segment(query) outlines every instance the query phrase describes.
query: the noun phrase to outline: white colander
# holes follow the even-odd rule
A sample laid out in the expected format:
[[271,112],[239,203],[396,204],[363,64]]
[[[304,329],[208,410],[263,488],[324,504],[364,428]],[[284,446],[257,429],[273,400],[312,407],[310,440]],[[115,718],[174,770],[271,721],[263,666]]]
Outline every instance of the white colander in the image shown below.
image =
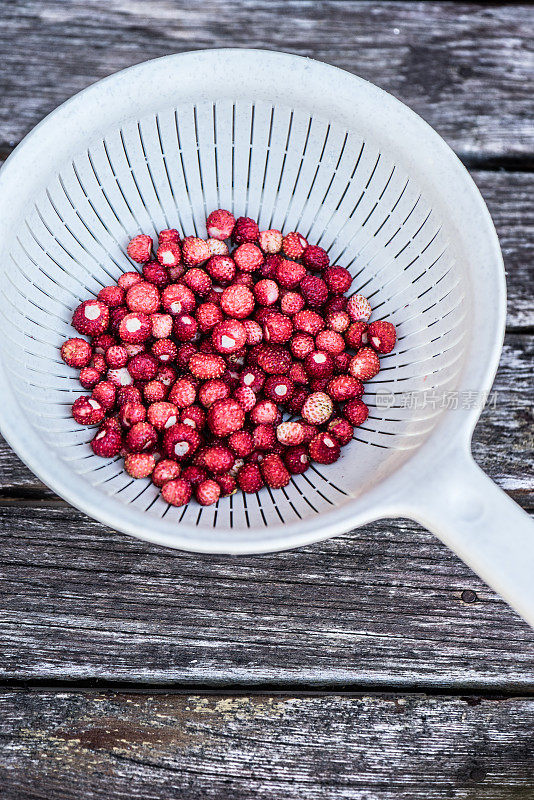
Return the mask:
[[[469,442],[485,393],[489,392],[499,359],[505,321],[505,281],[499,245],[487,209],[465,169],[438,135],[409,109],[381,90],[337,68],[282,53],[247,50],[217,50],[176,55],[139,65],[102,81],[69,100],[39,125],[9,158],[0,175],[1,327],[2,433],[27,465],[60,496],[111,527],[159,544],[201,552],[256,553],[294,547],[329,537],[379,518],[406,515],[429,527],[534,625],[534,535],[529,518],[490,481],[471,460]],[[375,318],[394,321],[400,338],[393,353],[382,358],[382,371],[366,386],[370,415],[335,466],[314,466],[283,489],[225,498],[212,507],[169,508],[149,481],[133,481],[122,469],[122,461],[95,458],[88,444],[95,431],[75,425],[69,407],[81,391],[76,372],[60,361],[58,347],[73,331],[69,324],[74,307],[132,268],[124,249],[132,235],[176,226],[181,233],[205,236],[205,215],[218,206],[258,219],[260,227],[299,231],[328,250],[332,262],[348,267],[354,277],[353,289],[370,297]]]

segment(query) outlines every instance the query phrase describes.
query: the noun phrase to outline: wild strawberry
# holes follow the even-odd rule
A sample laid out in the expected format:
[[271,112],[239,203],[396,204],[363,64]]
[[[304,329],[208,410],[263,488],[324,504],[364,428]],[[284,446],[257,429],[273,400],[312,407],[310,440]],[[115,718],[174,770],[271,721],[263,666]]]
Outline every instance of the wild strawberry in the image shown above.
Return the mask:
[[185,265],[191,267],[198,266],[207,260],[210,256],[208,247],[205,241],[197,237],[189,236],[183,239],[182,244],[182,257]]
[[268,377],[264,385],[264,393],[267,398],[278,403],[283,403],[288,401],[293,393],[295,388],[294,383],[290,378],[283,375],[273,375]]
[[149,422],[138,422],[129,429],[126,436],[126,447],[131,452],[151,452],[156,446],[158,442],[158,437],[156,429]]
[[179,422],[190,426],[200,432],[205,426],[206,416],[204,410],[199,407],[201,406],[193,405],[181,410],[179,418]]
[[224,316],[219,306],[212,302],[204,302],[196,308],[195,316],[201,332],[205,333],[209,331],[218,323],[222,321]]
[[110,368],[117,369],[123,367],[127,364],[129,358],[128,353],[125,347],[121,345],[113,345],[106,350],[105,357],[106,363]]
[[61,356],[63,360],[69,367],[80,368],[87,366],[90,362],[93,354],[92,346],[85,340],[78,338],[71,338],[64,342],[61,348]]
[[97,299],[109,307],[115,307],[120,306],[124,303],[125,293],[123,289],[118,285],[104,287],[98,292]]
[[141,234],[131,239],[127,246],[127,252],[132,260],[138,263],[142,263],[149,260],[150,258],[152,246],[152,238],[144,234]]
[[328,288],[325,282],[319,277],[312,275],[307,275],[300,281],[300,289],[303,297],[308,305],[315,308],[320,307],[325,303],[328,298]]
[[181,239],[180,235],[177,229],[164,229],[159,232],[158,239],[159,243],[167,241],[172,241],[180,244]]
[[191,484],[186,480],[180,477],[176,479],[168,481],[162,486],[161,493],[164,501],[171,505],[179,507],[187,504],[191,498],[192,492]]
[[176,339],[181,342],[186,342],[190,341],[196,337],[198,329],[198,325],[194,317],[187,314],[176,315],[174,319],[173,328],[173,334]]
[[321,432],[314,437],[310,442],[308,446],[309,457],[314,461],[321,464],[330,464],[336,462],[340,455],[340,446],[334,436],[328,433]]
[[189,458],[198,448],[200,443],[200,437],[197,431],[187,425],[180,423],[166,429],[163,436],[162,449],[167,458],[182,461]]
[[328,378],[333,374],[334,364],[332,356],[328,353],[322,351],[314,350],[304,359],[304,368],[307,374],[313,379],[322,378]]
[[133,357],[128,363],[128,370],[131,376],[136,380],[148,381],[153,379],[156,376],[158,368],[158,361],[154,356],[148,353],[142,353]]
[[347,303],[346,310],[353,322],[357,322],[362,321],[367,322],[372,312],[372,311],[369,301],[362,295],[357,294],[352,296]]
[[90,366],[96,369],[101,373],[106,372],[107,365],[105,359],[103,355],[99,353],[94,353],[90,363]]
[[197,394],[197,390],[195,385],[189,377],[182,377],[175,382],[169,393],[168,400],[180,409],[185,408],[191,405],[195,402]]
[[177,367],[181,370],[186,370],[189,362],[192,356],[193,355],[198,352],[196,345],[190,342],[182,344],[178,347],[176,358],[176,363]]
[[132,312],[126,314],[119,324],[119,335],[123,342],[135,344],[143,342],[149,339],[151,334],[151,326],[150,319],[146,314],[139,312]]
[[125,293],[132,285],[143,280],[142,276],[136,271],[130,271],[120,275],[117,281],[119,287],[123,289]]
[[337,374],[345,374],[348,370],[349,364],[351,359],[351,355],[346,351],[342,353],[338,354],[334,357],[334,372]]
[[323,318],[317,313],[309,309],[305,309],[293,315],[292,319],[295,329],[311,335],[316,336],[320,331],[324,329],[325,325]]
[[156,464],[154,455],[147,453],[128,453],[124,459],[124,466],[127,473],[133,478],[138,479],[149,477],[152,473]]
[[259,400],[250,413],[250,421],[256,425],[259,424],[278,424],[281,417],[277,404],[270,400],[267,399],[263,400]]
[[330,297],[324,307],[324,313],[327,315],[334,312],[342,311],[346,312],[346,308],[348,303],[348,298],[343,295],[335,295]]
[[237,401],[230,398],[218,400],[208,409],[207,422],[212,433],[216,436],[227,436],[236,431],[242,428],[245,420],[245,413]]
[[378,374],[380,367],[380,362],[378,356],[374,350],[368,347],[363,347],[358,352],[351,360],[349,364],[349,373],[354,377],[362,381],[368,380]]
[[218,379],[208,380],[199,388],[199,401],[205,408],[209,408],[217,401],[222,401],[229,397],[231,389],[225,381]]
[[170,268],[178,266],[182,260],[182,254],[180,246],[177,242],[169,241],[165,241],[159,244],[156,254],[157,260],[164,268]]
[[251,366],[246,368],[240,373],[239,380],[241,385],[251,388],[256,393],[260,392],[266,380],[266,375],[259,367]]
[[203,459],[204,465],[210,475],[212,473],[217,474],[226,472],[231,469],[235,461],[235,456],[229,448],[221,444],[216,444],[206,448],[203,453]]
[[94,352],[100,354],[105,355],[110,347],[117,345],[117,340],[113,335],[104,333],[93,338],[92,343],[93,348]]
[[334,356],[344,351],[345,347],[345,341],[341,335],[331,330],[324,330],[319,333],[316,338],[316,345],[317,349],[329,353]]
[[307,449],[303,444],[299,446],[289,447],[285,452],[283,458],[287,469],[290,474],[302,474],[309,468],[310,464]]
[[293,335],[290,344],[291,353],[296,357],[294,358],[303,359],[315,349],[313,336],[300,332]]
[[184,284],[179,283],[177,284],[171,284],[164,289],[161,295],[161,300],[164,311],[169,314],[176,315],[182,313],[189,314],[196,308],[196,302],[194,294],[189,287]]
[[232,254],[235,263],[238,269],[244,272],[250,273],[260,268],[264,258],[262,251],[255,244],[249,243],[245,243],[236,248]]
[[101,379],[102,376],[100,372],[93,367],[88,366],[81,369],[78,378],[80,383],[83,388],[88,390],[93,388]]
[[280,286],[286,289],[295,289],[306,275],[306,270],[303,265],[293,261],[285,259],[278,261],[273,276]]
[[160,289],[162,289],[171,282],[168,270],[157,261],[150,261],[143,265],[142,272],[144,280]]
[[332,416],[333,410],[333,404],[331,398],[325,392],[317,391],[309,395],[302,408],[302,416],[306,422],[316,425],[320,425],[326,422]]
[[194,487],[198,486],[199,484],[207,478],[207,474],[206,470],[198,465],[189,465],[182,471],[181,476],[185,479]]
[[185,267],[181,264],[173,267],[172,266],[167,268],[168,273],[170,282],[174,283],[178,282],[180,278],[184,275],[185,271]]
[[327,430],[334,436],[341,446],[348,444],[352,440],[354,432],[354,428],[347,419],[339,417],[333,419],[328,423]]
[[151,283],[143,281],[137,283],[128,290],[126,294],[126,303],[130,311],[143,313],[149,315],[157,311],[160,304],[160,294],[156,286]]
[[282,250],[287,257],[293,259],[300,259],[302,256],[308,244],[305,238],[299,232],[291,232],[283,237]]
[[209,238],[205,240],[210,254],[210,258],[217,255],[229,255],[229,250],[228,245],[223,241],[213,238]]
[[294,383],[307,384],[309,380],[308,375],[301,362],[296,362],[292,364],[292,365],[288,373],[288,376]]
[[248,287],[239,284],[235,284],[225,288],[221,295],[220,304],[223,311],[230,317],[237,319],[243,319],[249,316],[254,309],[255,304],[254,295]]
[[224,240],[230,238],[236,222],[235,217],[228,211],[224,209],[217,209],[210,213],[206,221],[206,227],[208,236],[217,240]]
[[256,403],[257,398],[253,390],[245,386],[238,386],[233,393],[234,399],[238,402],[246,413],[252,410]]
[[252,434],[247,431],[241,430],[232,433],[228,439],[228,445],[235,454],[237,456],[241,458],[248,456],[254,450],[254,440]]
[[211,341],[215,349],[218,353],[227,354],[235,353],[241,350],[246,343],[246,331],[242,323],[234,319],[227,319],[217,324],[214,328],[211,335]]
[[236,265],[232,258],[228,256],[220,255],[222,256],[212,256],[207,263],[205,268],[208,273],[215,282],[223,284],[229,283],[234,279],[236,272]]
[[117,389],[115,385],[108,381],[99,381],[94,388],[92,394],[92,399],[97,401],[104,409],[108,410],[114,407],[116,400]]
[[333,294],[345,294],[350,289],[353,279],[349,271],[344,267],[332,265],[328,267],[324,270],[323,277],[328,287],[329,291]]
[[237,482],[241,490],[245,493],[257,493],[264,485],[260,470],[256,463],[247,463],[240,468],[237,474]]
[[258,240],[259,245],[265,254],[270,254],[279,253],[282,247],[283,237],[281,232],[275,229],[270,229],[259,233]]
[[208,294],[212,286],[212,281],[206,270],[196,267],[195,267],[188,270],[183,277],[183,282],[195,293],[203,297]]
[[287,291],[281,296],[280,305],[281,311],[285,314],[292,316],[303,309],[305,305],[304,297],[296,292]]
[[148,409],[147,416],[150,423],[157,430],[161,430],[166,429],[174,425],[178,422],[178,407],[173,403],[166,401],[159,401],[151,404]]
[[309,245],[303,252],[302,259],[304,264],[309,270],[316,271],[320,271],[324,270],[328,267],[330,262],[329,257],[325,250],[318,246]]
[[135,425],[146,420],[147,411],[144,405],[140,402],[127,402],[122,404],[119,409],[118,420],[122,428],[129,429]]
[[75,310],[72,319],[72,325],[77,331],[83,335],[94,337],[105,332],[108,327],[110,319],[110,312],[108,306],[96,299],[82,302]]
[[304,442],[305,436],[303,426],[297,422],[283,422],[276,427],[276,434],[277,438],[280,443],[285,446],[296,446],[301,444]]
[[291,356],[287,350],[278,345],[265,345],[262,351],[258,354],[257,363],[260,368],[269,374],[283,374],[291,367]]
[[376,321],[369,324],[367,332],[367,342],[379,353],[388,353],[393,350],[396,340],[396,330],[392,323],[385,321]]
[[221,497],[226,497],[231,495],[235,493],[237,489],[237,484],[235,478],[229,473],[220,475],[216,475],[216,480],[220,487],[221,491]]
[[245,329],[247,338],[245,343],[248,345],[253,345],[257,344],[261,342],[263,338],[263,334],[261,326],[255,321],[246,319],[242,323]]
[[355,398],[361,398],[364,388],[361,381],[349,375],[338,375],[331,379],[326,387],[326,391],[335,402],[343,402]]
[[284,260],[281,255],[277,254],[271,254],[267,253],[263,263],[259,270],[260,275],[264,278],[269,278],[274,279],[276,276],[276,271],[278,267],[282,262]]
[[270,451],[276,443],[276,433],[273,425],[261,424],[255,426],[252,432],[253,436],[254,446],[255,449],[263,451]]
[[127,402],[132,402],[141,404],[142,399],[140,390],[132,385],[128,385],[122,386],[115,384],[117,387],[117,392],[116,403],[119,408]]
[[121,450],[123,445],[121,433],[113,426],[104,423],[99,429],[91,443],[92,449],[95,455],[105,458],[110,458],[116,456]]
[[119,336],[119,327],[122,320],[129,312],[128,308],[124,305],[110,309],[110,317],[109,328],[112,333]]
[[367,405],[362,401],[358,399],[353,399],[346,403],[343,409],[343,416],[354,426],[359,426],[365,422],[369,413]]
[[331,311],[326,314],[326,323],[328,328],[336,332],[341,334],[345,332],[349,326],[351,321],[349,315],[340,309],[339,311]]
[[179,477],[181,473],[181,466],[174,461],[167,459],[161,459],[155,466],[151,475],[152,483],[159,488],[160,488],[166,483]]
[[176,360],[178,351],[176,346],[171,339],[158,339],[152,346],[151,351],[153,355],[159,363],[167,364]]
[[269,306],[274,304],[278,301],[279,295],[279,288],[275,281],[268,279],[262,279],[255,284],[253,291],[256,301],[263,306]]
[[84,396],[79,396],[74,402],[71,409],[72,415],[77,423],[83,425],[89,425],[100,424],[104,418],[105,414],[105,410],[98,401],[90,397]]
[[198,503],[203,506],[208,506],[216,503],[220,497],[221,489],[218,483],[212,479],[208,479],[198,484],[195,490],[195,496]]
[[323,377],[321,378],[315,378],[310,381],[310,389],[314,392],[321,392],[325,391],[329,381],[328,377]]
[[224,360],[220,356],[202,353],[195,353],[190,357],[188,367],[190,372],[197,378],[204,380],[218,378],[224,373],[226,366]]
[[293,331],[293,324],[290,318],[276,311],[271,311],[263,323],[263,331],[264,339],[269,342],[281,344],[289,340]]
[[358,321],[350,324],[345,333],[345,339],[347,346],[352,349],[357,350],[361,347],[364,335],[365,335],[368,327],[366,322],[362,321]]
[[287,485],[290,481],[290,475],[281,457],[276,454],[267,454],[262,460],[260,466],[260,470],[262,474],[264,482],[270,487],[274,489],[278,489]]
[[236,222],[231,235],[232,240],[236,245],[240,245],[244,243],[252,243],[258,241],[259,232],[258,225],[253,219],[245,217],[239,217]]

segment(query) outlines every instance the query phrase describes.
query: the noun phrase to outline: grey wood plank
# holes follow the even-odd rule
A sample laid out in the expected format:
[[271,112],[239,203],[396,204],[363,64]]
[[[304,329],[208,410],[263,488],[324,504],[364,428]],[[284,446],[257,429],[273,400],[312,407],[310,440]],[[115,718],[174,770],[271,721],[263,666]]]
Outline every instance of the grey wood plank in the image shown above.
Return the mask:
[[[533,361],[534,339],[533,335],[508,334],[506,338],[501,363],[493,388],[495,405],[491,401],[483,412],[474,434],[473,451],[476,459],[483,469],[519,502],[529,505],[534,489],[534,476],[530,468],[533,434],[532,399],[531,395],[534,376],[534,365]],[[4,440],[0,436],[0,497],[44,490],[43,484],[23,465]]]
[[229,4],[221,0],[191,3],[186,0],[155,0],[149,3],[108,0],[14,0],[3,7],[0,31],[0,58],[3,101],[0,110],[0,148],[14,146],[36,122],[66,98],[96,80],[132,64],[166,54],[202,48],[227,47],[251,47],[284,50],[326,61],[373,81],[412,106],[465,158],[500,157],[532,157],[534,152],[532,81],[532,50],[534,21],[528,4],[361,2],[353,0],[242,0]]
[[331,800],[528,800],[534,795],[534,700],[523,698],[473,701],[469,698],[409,696],[268,696],[158,695],[78,693],[20,692],[0,695],[0,780],[3,784],[2,800],[77,800],[81,797],[97,800],[196,800],[200,798]]
[[0,504],[1,585],[0,604],[0,680],[99,680],[182,686],[246,685],[427,688],[432,687],[491,687],[505,690],[534,688],[534,632],[432,535],[408,520],[380,521],[338,538],[290,552],[248,557],[203,556],[152,546],[110,531],[71,508],[29,503]]

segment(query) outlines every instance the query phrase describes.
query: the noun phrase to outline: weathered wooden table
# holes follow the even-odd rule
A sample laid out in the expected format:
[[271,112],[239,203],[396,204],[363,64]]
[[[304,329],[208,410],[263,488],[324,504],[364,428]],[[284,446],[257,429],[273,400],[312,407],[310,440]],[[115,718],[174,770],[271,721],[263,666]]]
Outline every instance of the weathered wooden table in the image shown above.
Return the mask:
[[[381,522],[297,552],[242,558],[197,556],[153,547],[107,529],[67,506],[36,480],[3,442],[0,451],[0,534],[2,541],[0,615],[0,793],[2,800],[98,798],[344,798],[530,800],[534,797],[534,634],[508,607],[428,532],[407,521]],[[533,67],[534,15],[528,5],[281,0],[146,0],[9,0],[0,7],[0,148],[3,158],[45,114],[76,91],[121,67],[168,53],[205,47],[248,46],[286,50],[328,61],[370,79],[411,105],[443,135],[469,168],[493,214],[504,252],[509,288],[508,332],[496,384],[497,407],[485,409],[475,434],[474,453],[481,466],[526,509],[534,510],[532,398],[534,191]]]

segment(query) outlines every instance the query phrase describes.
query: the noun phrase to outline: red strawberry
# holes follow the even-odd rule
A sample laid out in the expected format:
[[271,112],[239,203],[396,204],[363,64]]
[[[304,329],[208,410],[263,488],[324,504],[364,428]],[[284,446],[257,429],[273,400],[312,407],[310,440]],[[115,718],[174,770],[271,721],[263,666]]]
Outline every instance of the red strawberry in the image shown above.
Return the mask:
[[91,345],[85,340],[78,338],[70,338],[61,346],[61,356],[63,360],[69,367],[80,368],[87,366],[91,360],[93,353]]
[[126,472],[132,477],[136,479],[148,478],[152,473],[156,464],[154,455],[147,453],[128,453],[124,459],[124,467]]
[[152,246],[152,238],[144,234],[141,234],[131,239],[127,246],[127,252],[131,259],[138,263],[142,263],[148,261],[150,258]]
[[345,339],[347,346],[352,349],[357,350],[361,347],[363,338],[367,330],[367,323],[363,321],[358,321],[350,324],[345,333]]
[[341,335],[331,330],[325,330],[316,335],[316,348],[331,354],[333,356],[337,355],[344,351],[345,347],[345,341]]
[[314,275],[307,275],[300,281],[300,290],[307,304],[312,307],[322,307],[328,298],[328,288],[324,280]]
[[132,385],[128,385],[124,386],[117,386],[117,405],[119,408],[123,405],[128,402],[133,402],[141,404],[141,399],[142,401],[140,390]]
[[343,413],[344,417],[354,426],[358,426],[364,423],[368,416],[368,408],[365,403],[358,399],[352,399],[344,406]]
[[169,339],[158,339],[152,346],[151,350],[153,355],[159,363],[167,364],[176,360],[178,352],[177,348],[173,341]]
[[282,247],[283,237],[280,231],[274,229],[270,229],[265,231],[261,231],[259,234],[258,239],[259,244],[264,253],[269,254],[274,254],[279,252]]
[[210,429],[215,436],[227,436],[236,431],[242,428],[245,420],[245,413],[237,401],[230,398],[218,400],[209,408],[207,419],[208,425]]
[[212,379],[221,377],[225,370],[226,366],[223,358],[217,355],[202,353],[195,353],[189,358],[188,368],[191,373],[197,378],[204,380]]
[[208,472],[217,474],[226,472],[233,467],[235,460],[235,456],[229,448],[221,444],[217,444],[206,448],[203,453],[203,459],[204,465]]
[[276,311],[272,311],[267,315],[263,325],[263,334],[266,341],[273,343],[283,343],[289,340],[293,331],[293,324],[290,318]]
[[224,209],[217,209],[210,213],[206,221],[206,227],[208,236],[214,239],[223,240],[230,238],[236,222],[235,217],[228,211]]
[[119,327],[119,335],[123,342],[134,344],[141,343],[148,340],[151,334],[151,324],[150,319],[146,314],[139,312],[132,312],[126,314],[120,322]]
[[174,338],[181,342],[187,342],[196,338],[198,330],[198,325],[194,317],[188,314],[182,314],[174,317],[173,328],[173,332]]
[[233,253],[232,256],[239,270],[246,272],[253,272],[261,267],[264,259],[262,251],[255,244],[249,243],[245,243],[236,248]]
[[151,475],[152,483],[159,488],[170,481],[174,480],[180,476],[181,468],[176,462],[168,459],[163,459],[158,461]]
[[119,411],[118,418],[120,425],[124,428],[129,429],[135,424],[146,421],[147,412],[145,407],[140,401],[129,401],[121,404]]
[[145,264],[142,269],[143,276],[145,281],[155,285],[158,289],[162,289],[171,282],[168,270],[157,261],[152,261]]
[[222,292],[220,302],[222,310],[230,317],[237,319],[244,319],[250,315],[254,309],[255,303],[254,296],[251,290],[246,286],[239,284],[235,284],[228,287]]
[[351,360],[349,364],[349,371],[352,376],[357,378],[362,381],[368,380],[378,374],[380,368],[380,364],[378,356],[374,350],[368,347],[363,347],[358,352]]
[[151,283],[142,281],[133,285],[126,293],[126,303],[131,312],[140,312],[149,315],[157,311],[160,305],[160,293],[156,286]]
[[235,319],[227,319],[217,324],[214,328],[211,335],[211,341],[216,351],[223,354],[230,354],[239,351],[246,343],[246,331],[242,323]]
[[306,270],[303,265],[293,261],[285,259],[277,261],[274,271],[274,277],[280,286],[287,289],[295,289],[301,282],[306,275]]
[[334,368],[334,364],[332,356],[328,353],[322,351],[314,350],[304,359],[304,368],[307,374],[313,379],[328,378],[332,375]]
[[246,413],[252,410],[256,403],[256,395],[251,388],[244,386],[240,386],[234,390],[233,398],[238,402]]
[[353,439],[354,429],[347,419],[338,417],[331,420],[328,424],[327,428],[330,433],[334,436],[341,446],[348,444]]
[[367,331],[367,342],[379,353],[388,353],[393,350],[396,340],[396,331],[394,325],[386,321],[376,321],[369,324]]
[[161,242],[157,250],[156,255],[158,261],[161,266],[168,268],[173,268],[178,266],[182,260],[182,255],[180,246],[176,241],[166,240]]
[[259,230],[257,223],[253,219],[245,217],[239,217],[236,222],[231,235],[232,241],[237,245],[255,242],[258,240]]
[[125,294],[124,290],[120,286],[117,285],[104,287],[98,292],[97,299],[109,307],[121,306],[124,302]]
[[340,455],[340,446],[336,439],[331,434],[322,432],[313,437],[308,446],[308,452],[311,459],[316,462],[322,464],[330,464],[336,462]]
[[175,382],[169,394],[169,402],[173,403],[179,409],[185,408],[193,404],[196,400],[197,390],[196,386],[192,379],[188,377],[182,377]]
[[151,452],[156,447],[158,440],[157,430],[149,422],[138,422],[130,428],[126,436],[126,447],[131,452]]
[[309,309],[305,309],[296,313],[292,318],[293,323],[296,330],[315,336],[326,327],[323,318],[317,313]]
[[289,447],[284,454],[284,462],[290,474],[302,474],[309,468],[310,464],[306,446],[300,445],[302,446]]
[[[194,487],[198,486],[201,482],[207,478],[207,473],[205,469],[196,464],[193,464],[188,466],[182,471],[181,476],[189,482]],[[197,459],[198,457],[198,452],[194,458]]]
[[224,315],[220,307],[216,304],[212,302],[205,302],[198,306],[196,310],[195,315],[200,331],[203,333],[210,331],[215,325],[223,320]]
[[277,345],[266,345],[258,355],[257,362],[259,367],[269,374],[283,374],[291,367],[291,356],[287,350]]
[[129,360],[127,368],[134,380],[140,380],[147,381],[152,380],[156,376],[158,368],[158,361],[152,354],[146,353],[140,353]]
[[236,272],[236,267],[235,263],[231,257],[223,255],[217,255],[211,257],[207,263],[205,268],[214,281],[220,284],[230,283],[234,279]]
[[200,437],[197,431],[185,424],[179,423],[166,429],[163,438],[162,449],[167,458],[174,460],[181,461],[189,459],[194,452],[198,449],[200,442]]
[[217,401],[223,400],[229,397],[231,389],[225,381],[217,379],[207,381],[200,387],[199,394],[199,401],[205,408],[209,408]]
[[263,451],[272,450],[276,442],[276,435],[274,425],[260,424],[254,428],[252,433],[253,435],[254,448]]
[[167,401],[160,401],[154,403],[149,407],[147,412],[148,420],[157,430],[163,430],[175,425],[178,421],[178,409],[175,404]]
[[164,229],[159,232],[158,239],[159,243],[172,241],[173,242],[180,243],[181,239],[179,232],[175,229]]
[[114,426],[104,423],[99,429],[91,444],[92,449],[95,455],[105,458],[110,458],[118,455],[123,445],[121,433]]
[[350,324],[350,316],[344,311],[339,310],[335,311],[329,311],[326,316],[326,323],[328,328],[341,334],[346,331]]
[[287,376],[295,383],[308,384],[309,379],[305,369],[301,362],[296,362],[292,364]]
[[98,402],[104,409],[108,410],[114,407],[116,399],[117,390],[114,384],[108,381],[101,381],[95,385],[92,394],[92,398]]
[[260,463],[260,470],[262,474],[264,482],[269,486],[274,489],[282,488],[288,484],[290,480],[290,475],[281,457],[277,454],[267,454]]
[[284,253],[288,258],[295,259],[301,258],[308,244],[305,238],[299,232],[291,232],[283,237],[282,249]]
[[306,333],[299,332],[299,333],[294,334],[291,340],[290,347],[291,351],[296,358],[301,359],[305,359],[314,349],[314,341],[312,336]]
[[345,294],[350,289],[353,279],[350,273],[346,268],[338,266],[330,266],[325,269],[323,276],[330,292],[334,294]]
[[125,347],[121,345],[113,345],[107,349],[105,355],[105,359],[108,366],[113,369],[117,369],[125,366],[129,359],[128,353]]
[[309,269],[313,271],[321,271],[327,268],[329,264],[329,259],[328,255],[324,249],[318,246],[312,246],[314,245],[305,248],[302,258],[304,265]]
[[231,474],[227,473],[228,474],[218,475],[216,476],[216,480],[220,487],[221,491],[221,497],[225,497],[231,495],[235,493],[237,489],[237,484],[235,478]]
[[108,306],[104,303],[96,299],[82,302],[75,310],[72,319],[72,325],[79,333],[93,337],[103,333],[107,330],[110,320],[110,312]]
[[325,389],[332,399],[337,402],[343,402],[355,398],[361,398],[364,388],[360,380],[349,375],[339,375],[332,378]]
[[165,501],[171,505],[176,506],[183,506],[187,504],[191,498],[192,492],[191,484],[185,479],[180,477],[174,480],[171,480],[164,484],[161,491],[162,496]]
[[276,271],[279,265],[282,263],[283,259],[278,253],[267,253],[264,262],[259,271],[261,275],[265,278],[276,278]]
[[286,291],[281,298],[280,303],[281,311],[285,314],[292,316],[303,309],[305,305],[305,301],[301,294],[290,291]]
[[281,415],[276,404],[270,400],[260,400],[253,408],[250,414],[250,421],[255,424],[277,424]]
[[245,329],[247,337],[246,343],[249,345],[257,344],[261,342],[263,338],[263,334],[261,326],[256,322],[252,320],[247,319],[242,322]]
[[99,402],[91,397],[83,396],[79,396],[74,402],[71,409],[72,416],[78,424],[85,425],[89,425],[100,424],[104,418],[105,414],[105,410]]
[[279,288],[275,281],[268,279],[262,279],[255,284],[253,291],[256,301],[263,306],[269,306],[275,304],[279,297]]
[[101,373],[93,367],[88,366],[81,369],[78,377],[79,381],[83,388],[88,390],[93,388],[101,379]]
[[295,387],[294,383],[290,378],[283,375],[271,375],[265,382],[263,391],[266,397],[276,403],[284,403],[288,401],[294,392]]
[[132,285],[143,280],[142,276],[136,271],[130,271],[132,272],[127,272],[120,275],[117,281],[118,286],[126,292]]
[[259,367],[251,366],[244,369],[239,376],[239,380],[242,385],[251,388],[256,393],[261,391],[266,379],[265,373]]
[[171,284],[166,287],[161,294],[161,302],[165,312],[171,314],[176,315],[182,313],[189,314],[196,308],[196,302],[194,294],[191,289],[184,284],[179,283],[177,284]]
[[195,496],[199,504],[203,506],[208,506],[216,503],[220,497],[221,489],[218,483],[212,479],[207,479],[198,484],[195,490]]
[[193,236],[188,236],[183,239],[182,244],[182,255],[183,261],[186,266],[192,267],[200,265],[210,257],[208,246],[204,240]]
[[254,440],[252,436],[248,431],[240,430],[231,434],[228,440],[228,443],[233,452],[240,458],[248,456],[254,450]]
[[191,426],[194,429],[200,431],[205,427],[206,419],[206,415],[203,409],[196,405],[192,405],[182,410],[179,417],[179,421],[184,424]]
[[246,493],[256,493],[264,486],[260,470],[257,464],[251,463],[247,463],[240,468],[237,474],[237,482],[242,491]]

